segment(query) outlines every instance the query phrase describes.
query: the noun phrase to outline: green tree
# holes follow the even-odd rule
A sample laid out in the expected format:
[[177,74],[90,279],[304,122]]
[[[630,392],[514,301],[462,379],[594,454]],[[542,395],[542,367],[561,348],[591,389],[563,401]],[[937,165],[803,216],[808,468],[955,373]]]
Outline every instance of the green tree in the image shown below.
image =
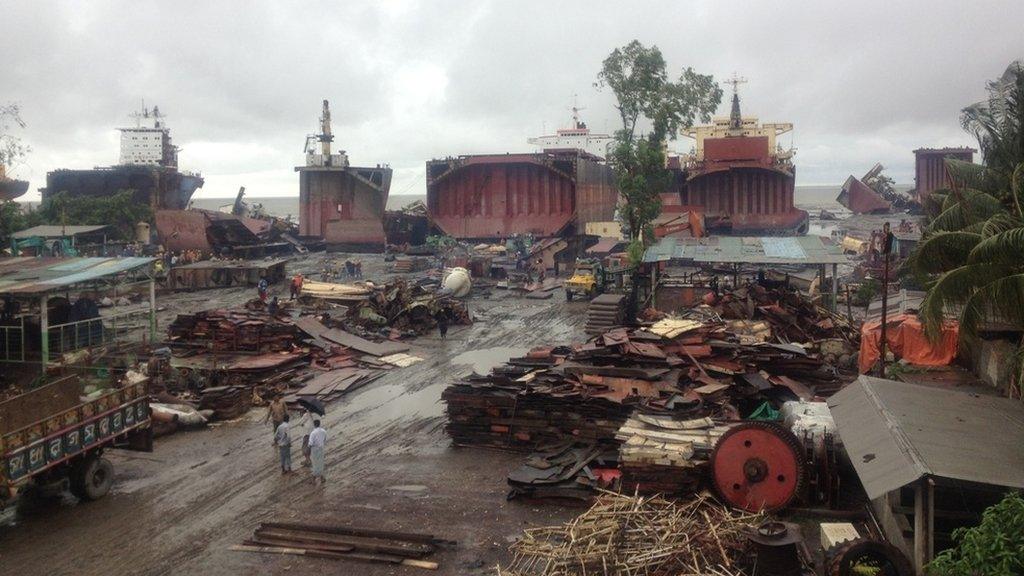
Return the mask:
[[12,103],[5,105],[0,105],[0,166],[10,167],[31,151],[31,148],[23,143],[20,138],[12,133],[14,128],[23,128],[27,125],[22,119],[19,105]]
[[1011,492],[999,503],[985,510],[980,525],[970,528],[957,528],[952,535],[955,546],[940,553],[927,567],[927,573],[936,576],[1010,576],[1024,573],[1024,499],[1019,492]]
[[[661,211],[660,193],[667,191],[671,180],[671,174],[666,168],[665,147],[667,140],[675,140],[680,130],[691,127],[696,120],[708,121],[720,102],[723,93],[711,75],[701,75],[688,68],[683,69],[677,80],[671,81],[662,52],[655,46],[647,47],[635,40],[625,46],[615,49],[604,61],[595,86],[610,88],[615,96],[622,126],[615,134],[616,140],[608,159],[613,168],[620,197],[620,214],[632,244],[631,253],[640,252],[650,237],[649,226]],[[642,125],[650,128],[645,136],[638,133]]]
[[143,221],[152,222],[153,213],[149,205],[135,201],[133,190],[123,190],[108,196],[99,197],[81,196],[71,196],[64,191],[50,197],[40,206],[39,214],[44,223],[56,225],[111,225],[114,229],[113,239],[122,240],[132,240],[135,236],[135,227],[138,222]]
[[[1024,228],[1024,72],[1019,62],[1014,62],[999,80],[988,83],[988,101],[969,106],[962,111],[962,125],[979,139],[984,165],[952,160],[945,161],[952,187],[934,191],[924,205],[930,217],[921,242],[908,262],[908,269],[929,288],[920,313],[930,336],[937,337],[948,314],[956,315],[960,323],[961,345],[968,350],[978,342],[978,335],[987,322],[996,321],[1024,330]],[[1022,344],[1016,362],[1017,383],[1019,387],[1024,349]]]

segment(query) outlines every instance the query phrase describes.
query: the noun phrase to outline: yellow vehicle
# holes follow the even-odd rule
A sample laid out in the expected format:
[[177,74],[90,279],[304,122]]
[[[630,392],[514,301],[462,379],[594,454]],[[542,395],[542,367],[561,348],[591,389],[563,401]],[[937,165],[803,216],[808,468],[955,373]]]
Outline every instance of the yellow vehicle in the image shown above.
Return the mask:
[[564,282],[566,300],[571,301],[576,294],[590,299],[604,292],[606,277],[604,267],[600,261],[595,259],[586,259],[577,262],[573,275]]

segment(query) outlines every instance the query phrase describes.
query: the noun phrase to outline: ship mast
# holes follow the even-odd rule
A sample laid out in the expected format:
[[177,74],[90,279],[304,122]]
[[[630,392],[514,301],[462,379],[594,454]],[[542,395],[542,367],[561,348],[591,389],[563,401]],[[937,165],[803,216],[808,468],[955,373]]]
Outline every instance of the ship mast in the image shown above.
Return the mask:
[[724,82],[733,86],[733,97],[730,118],[730,129],[734,131],[738,131],[742,129],[742,119],[738,94],[738,85],[748,81],[744,78],[739,76],[734,72],[733,77]]
[[331,130],[329,104],[328,100],[324,99],[323,102],[323,110],[321,118],[321,134],[319,135],[319,139],[322,145],[322,153],[325,158],[329,158],[331,154],[331,148],[330,144],[333,140],[333,136]]

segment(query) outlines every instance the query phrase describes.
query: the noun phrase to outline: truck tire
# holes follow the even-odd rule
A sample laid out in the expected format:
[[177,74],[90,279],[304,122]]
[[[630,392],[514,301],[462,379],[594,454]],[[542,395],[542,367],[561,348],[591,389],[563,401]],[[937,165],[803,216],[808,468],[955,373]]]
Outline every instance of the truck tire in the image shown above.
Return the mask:
[[84,461],[71,472],[70,487],[72,493],[82,501],[95,501],[105,496],[109,491],[113,483],[114,471],[112,464],[106,459],[101,457],[93,457]]

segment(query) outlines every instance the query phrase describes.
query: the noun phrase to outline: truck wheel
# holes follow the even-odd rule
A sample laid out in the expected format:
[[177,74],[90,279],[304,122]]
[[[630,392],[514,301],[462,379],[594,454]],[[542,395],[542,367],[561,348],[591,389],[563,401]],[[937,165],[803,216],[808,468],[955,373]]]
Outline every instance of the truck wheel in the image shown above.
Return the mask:
[[95,501],[105,496],[109,491],[113,482],[114,472],[112,464],[106,459],[101,457],[89,458],[72,472],[70,485],[72,493],[81,500],[88,501]]
[[567,290],[565,292],[566,301],[572,301],[573,297],[573,293],[571,291]]

